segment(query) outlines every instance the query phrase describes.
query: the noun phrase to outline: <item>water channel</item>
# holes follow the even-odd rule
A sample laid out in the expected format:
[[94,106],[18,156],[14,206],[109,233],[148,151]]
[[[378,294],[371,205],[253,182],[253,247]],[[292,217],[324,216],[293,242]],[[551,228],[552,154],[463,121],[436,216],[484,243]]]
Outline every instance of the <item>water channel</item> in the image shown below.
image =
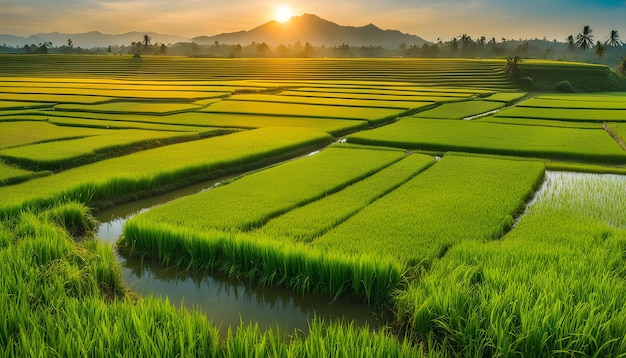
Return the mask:
[[[174,306],[196,309],[205,314],[219,328],[223,336],[231,326],[234,330],[242,323],[257,323],[262,330],[278,327],[281,332],[288,334],[296,331],[308,332],[308,322],[317,316],[329,321],[342,319],[353,322],[357,325],[368,325],[370,329],[377,330],[385,326],[388,318],[374,311],[367,304],[341,301],[332,302],[326,297],[298,294],[286,289],[259,287],[252,283],[233,280],[223,276],[168,267],[154,261],[140,260],[115,253],[123,269],[123,280],[133,291],[142,296],[154,296],[167,297]],[[97,213],[96,217],[100,223],[96,235],[103,241],[114,244],[121,235],[125,222],[133,216],[160,204],[204,190],[209,190],[220,183],[213,181],[198,184],[162,195],[124,204]]]

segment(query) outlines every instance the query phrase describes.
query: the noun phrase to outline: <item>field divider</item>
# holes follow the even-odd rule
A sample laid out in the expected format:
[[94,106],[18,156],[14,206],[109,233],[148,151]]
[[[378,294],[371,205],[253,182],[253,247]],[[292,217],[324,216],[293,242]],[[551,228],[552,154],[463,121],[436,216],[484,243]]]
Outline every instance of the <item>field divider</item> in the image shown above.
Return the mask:
[[621,136],[610,128],[605,122],[602,126],[602,127],[617,143],[622,149],[626,150],[626,144]]

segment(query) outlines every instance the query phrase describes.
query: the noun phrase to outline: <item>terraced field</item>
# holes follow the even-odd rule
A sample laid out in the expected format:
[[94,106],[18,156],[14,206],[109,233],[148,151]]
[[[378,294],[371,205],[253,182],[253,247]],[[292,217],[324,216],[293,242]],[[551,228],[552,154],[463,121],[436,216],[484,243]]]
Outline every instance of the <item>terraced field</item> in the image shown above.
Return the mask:
[[[100,355],[125,350],[140,355],[260,356],[376,354],[382,356],[520,356],[575,355],[620,356],[626,355],[625,248],[626,107],[623,93],[528,93],[519,91],[502,73],[503,61],[448,59],[199,59],[110,56],[0,56],[0,263],[3,274],[0,285],[0,316],[0,355]],[[282,339],[283,332],[261,332],[253,325],[220,338],[213,322],[156,298],[135,299],[123,282],[113,249],[93,239],[94,222],[88,212],[211,179],[223,180],[219,186],[155,207],[128,220],[115,249],[122,255],[143,257],[177,269],[225,274],[263,286],[284,287],[299,295],[320,295],[335,300],[359,301],[394,314],[388,328],[378,333],[346,323],[311,322],[310,332]],[[608,71],[603,66],[538,61],[529,63],[535,73],[550,71],[550,81],[581,67],[596,74]]]

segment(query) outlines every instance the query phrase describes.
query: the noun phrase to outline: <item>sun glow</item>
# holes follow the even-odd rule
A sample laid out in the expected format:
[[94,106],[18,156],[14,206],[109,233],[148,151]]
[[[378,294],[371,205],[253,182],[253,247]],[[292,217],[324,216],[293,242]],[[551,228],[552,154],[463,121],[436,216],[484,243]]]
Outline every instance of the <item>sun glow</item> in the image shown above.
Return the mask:
[[275,18],[277,22],[283,23],[289,21],[292,16],[292,11],[291,7],[284,5],[277,7],[275,13]]

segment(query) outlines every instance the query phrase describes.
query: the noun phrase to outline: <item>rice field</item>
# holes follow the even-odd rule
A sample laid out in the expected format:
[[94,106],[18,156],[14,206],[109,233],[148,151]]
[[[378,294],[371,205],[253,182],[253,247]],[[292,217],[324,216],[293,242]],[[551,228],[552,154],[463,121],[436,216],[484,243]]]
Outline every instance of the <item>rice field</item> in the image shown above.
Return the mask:
[[368,131],[364,131],[347,136],[347,142],[370,145],[381,145],[415,150],[420,149],[440,152],[455,151],[553,159],[585,161],[621,164],[626,164],[626,152],[607,132],[600,128],[596,129],[565,128],[542,126],[513,125],[470,121],[457,121],[453,122],[429,119],[405,118],[393,124]]
[[436,108],[427,110],[419,113],[416,117],[420,118],[443,119],[463,119],[474,116],[497,110],[504,107],[504,103],[490,101],[474,100],[472,101],[468,101],[452,103],[445,103]]
[[624,297],[624,251],[626,240],[623,211],[625,176],[563,173],[547,173],[544,185],[518,225],[498,242],[481,243],[468,241],[451,249],[421,281],[413,283],[398,299],[398,310],[417,335],[439,340],[439,346],[461,355],[520,355],[524,356],[581,355],[621,356],[626,352],[625,330],[626,304]]
[[[610,92],[561,94],[521,92],[502,72],[503,60],[457,59],[224,59],[110,56],[0,56],[0,271],[16,273],[0,278],[0,346],[0,356],[96,356],[122,353],[137,356],[540,356],[561,355],[624,356],[626,352],[625,248],[626,138],[624,93]],[[262,286],[282,286],[297,295],[320,295],[335,300],[355,300],[394,314],[389,327],[378,332],[346,322],[332,323],[312,319],[309,333],[262,331],[253,323],[220,337],[216,321],[158,298],[135,296],[123,281],[114,251],[158,261],[176,269],[220,273]],[[211,189],[158,206],[129,220],[115,249],[94,240],[92,211],[204,181],[232,177]],[[531,60],[525,64],[539,87],[548,90],[560,76],[581,73],[577,86],[601,89],[608,70],[605,66]]]
[[149,148],[176,142],[200,139],[197,133],[188,134],[181,132],[148,131],[136,130],[112,130],[111,133],[77,139],[64,140],[28,145],[0,150],[0,157],[6,161],[18,164],[22,167],[38,170],[62,170],[100,159],[133,152],[140,148]]

